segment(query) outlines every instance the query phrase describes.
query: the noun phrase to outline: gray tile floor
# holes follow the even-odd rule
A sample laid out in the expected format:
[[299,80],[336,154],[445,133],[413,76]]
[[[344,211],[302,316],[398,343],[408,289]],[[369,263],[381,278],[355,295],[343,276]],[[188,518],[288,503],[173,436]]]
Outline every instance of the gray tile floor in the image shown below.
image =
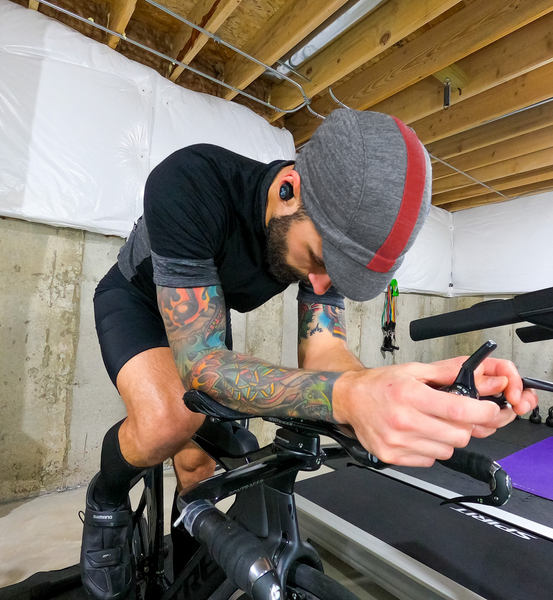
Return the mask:
[[[42,496],[37,498],[0,505],[0,588],[20,582],[37,572],[61,569],[76,564],[79,560],[82,525],[77,513],[84,508],[85,488]],[[396,598],[322,548],[318,548],[325,565],[325,572],[349,589],[362,600],[396,600]],[[167,532],[169,527],[169,518],[175,482],[172,470],[168,469],[164,473],[166,524]],[[135,503],[141,492],[138,485],[130,494]],[[233,501],[229,498],[220,508],[224,510]]]

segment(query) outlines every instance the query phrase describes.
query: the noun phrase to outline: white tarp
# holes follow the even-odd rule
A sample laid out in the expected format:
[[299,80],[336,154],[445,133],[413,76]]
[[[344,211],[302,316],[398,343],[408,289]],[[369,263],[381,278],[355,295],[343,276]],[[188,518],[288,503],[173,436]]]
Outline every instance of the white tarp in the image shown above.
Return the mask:
[[454,230],[452,294],[456,295],[467,294],[516,294],[553,286],[553,192],[548,192],[537,196],[521,198],[497,204],[479,207],[455,213],[453,222]]
[[452,213],[431,205],[428,217],[415,242],[405,257],[404,262],[398,270],[395,277],[398,281],[400,292],[421,292],[442,295],[450,295],[453,242],[454,238]]
[[100,233],[126,236],[142,210],[142,192],[148,173],[164,158],[176,149],[199,142],[215,143],[252,158],[266,162],[296,155],[290,132],[270,126],[265,120],[246,108],[206,95],[191,92],[173,84],[149,68],[129,60],[118,53],[34,11],[4,0],[0,0],[0,214],[49,224],[81,228]]

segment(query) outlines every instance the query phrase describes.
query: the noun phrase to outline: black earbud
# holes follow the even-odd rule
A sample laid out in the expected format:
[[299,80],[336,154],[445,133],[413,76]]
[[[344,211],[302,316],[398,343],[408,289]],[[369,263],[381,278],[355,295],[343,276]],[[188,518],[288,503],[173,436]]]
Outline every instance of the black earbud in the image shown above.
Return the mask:
[[280,199],[287,201],[293,198],[294,196],[294,189],[291,183],[287,182],[284,182],[281,186],[279,192]]

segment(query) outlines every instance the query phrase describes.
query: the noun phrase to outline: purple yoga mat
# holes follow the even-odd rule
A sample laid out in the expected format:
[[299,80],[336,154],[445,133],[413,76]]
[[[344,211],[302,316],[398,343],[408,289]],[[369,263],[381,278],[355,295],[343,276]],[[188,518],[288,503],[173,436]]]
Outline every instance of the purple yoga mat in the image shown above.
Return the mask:
[[501,460],[497,461],[512,478],[513,487],[553,501],[553,437],[549,437]]

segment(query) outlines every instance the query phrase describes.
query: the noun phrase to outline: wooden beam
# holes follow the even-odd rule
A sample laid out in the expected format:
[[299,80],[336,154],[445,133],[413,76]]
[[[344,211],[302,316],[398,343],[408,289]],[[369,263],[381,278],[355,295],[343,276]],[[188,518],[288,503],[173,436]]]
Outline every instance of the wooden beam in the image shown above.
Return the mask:
[[520,112],[460,133],[427,146],[428,151],[433,155],[444,160],[503,141],[553,125],[553,101]]
[[[300,66],[298,71],[312,83],[308,83],[293,75],[292,78],[302,85],[308,97],[312,97],[396,43],[456,5],[458,0],[386,0],[366,17],[351,27],[340,36],[328,44],[319,52]],[[290,83],[283,82],[274,85],[271,92],[271,101],[274,105],[287,109],[291,109],[301,104],[303,97]]]
[[[478,206],[507,201],[502,197],[494,193],[487,195],[458,201],[443,205],[441,208],[453,212]],[[526,186],[516,187],[509,190],[507,194],[510,199],[523,196],[540,194],[553,189],[553,179],[548,180],[540,183],[532,184]]]
[[553,12],[504,37],[442,70],[371,107],[375,111],[394,115],[405,122],[410,123],[443,110],[443,86],[436,84],[435,78],[443,82],[446,76],[452,80],[451,105],[456,104],[553,61]]
[[[553,165],[553,147],[542,150],[469,171],[468,174],[478,180],[486,183],[493,180],[524,172],[547,167]],[[436,194],[468,186],[473,185],[473,181],[464,175],[457,174],[452,176],[439,179],[433,183],[433,192]]]
[[412,123],[411,127],[415,130],[423,143],[428,144],[480,125],[486,122],[553,97],[553,63],[550,63],[458,104],[448,110]]
[[[111,8],[109,18],[109,28],[117,33],[124,34],[128,24],[136,7],[137,0],[111,0]],[[115,49],[120,40],[117,36],[110,35],[107,42],[109,47]]]
[[[211,33],[215,33],[243,0],[199,0],[186,18]],[[173,40],[170,56],[185,64],[189,64],[210,39],[208,36],[183,23]],[[171,81],[176,81],[185,68],[175,64],[170,76]]]
[[467,86],[470,80],[469,76],[458,63],[454,63],[432,74],[432,76],[444,85],[448,80],[453,91],[457,91],[456,95],[452,94],[452,98],[462,94],[462,90]]
[[[360,110],[370,107],[426,77],[442,69],[553,10],[553,5],[550,0],[520,0],[516,2],[506,3],[502,0],[477,0],[383,59],[355,75],[334,89],[335,95],[349,107]],[[315,118],[309,120],[309,126],[300,128],[293,123],[297,116],[293,115],[287,124],[297,143],[307,140],[319,124]],[[327,94],[312,104],[312,109],[324,115],[337,106]]]
[[[499,191],[503,192],[517,186],[527,185],[544,181],[553,178],[553,166],[549,166],[544,168],[535,170],[529,172],[487,182],[490,186]],[[439,206],[455,201],[483,195],[491,193],[489,189],[480,185],[476,184],[448,192],[433,195],[432,200],[432,204]]]
[[40,4],[38,0],[29,0],[28,7],[30,9],[34,10],[38,10]]
[[[272,65],[286,53],[297,45],[304,38],[330,17],[337,10],[345,4],[348,0],[330,0],[323,2],[319,0],[289,0],[278,12],[274,14],[256,34],[242,49],[247,54],[256,58],[265,64]],[[225,66],[224,82],[238,88],[243,89],[264,72],[264,68],[236,53]],[[223,97],[229,100],[235,97],[237,93],[229,89]]]
[[[534,132],[525,134],[516,138],[490,145],[475,151],[452,158],[446,162],[452,166],[463,171],[467,171],[527,154],[553,146],[553,125]],[[433,165],[433,177],[434,181],[444,177],[449,177],[455,173],[452,169],[440,162]]]

